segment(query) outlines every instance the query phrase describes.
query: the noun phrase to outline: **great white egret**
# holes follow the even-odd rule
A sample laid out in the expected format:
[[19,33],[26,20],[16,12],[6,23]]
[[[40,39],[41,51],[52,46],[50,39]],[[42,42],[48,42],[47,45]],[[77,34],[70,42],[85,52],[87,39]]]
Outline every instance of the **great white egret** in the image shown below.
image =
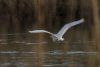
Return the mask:
[[75,21],[72,22],[64,25],[58,33],[54,34],[48,31],[44,30],[37,30],[29,31],[29,33],[46,33],[50,34],[54,42],[55,41],[63,41],[64,40],[63,36],[67,30],[74,26],[84,22],[84,21],[83,17],[82,19]]

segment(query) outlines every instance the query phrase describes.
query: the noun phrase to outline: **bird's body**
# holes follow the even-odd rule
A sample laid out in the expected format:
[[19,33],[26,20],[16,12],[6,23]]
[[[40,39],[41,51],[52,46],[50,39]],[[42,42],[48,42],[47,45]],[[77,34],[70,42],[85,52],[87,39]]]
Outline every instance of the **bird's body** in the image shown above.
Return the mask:
[[63,41],[64,40],[63,36],[68,29],[74,26],[84,22],[84,19],[80,19],[80,20],[69,23],[64,25],[61,29],[57,34],[54,34],[45,30],[38,30],[28,31],[31,33],[46,33],[50,34],[54,42],[55,41]]

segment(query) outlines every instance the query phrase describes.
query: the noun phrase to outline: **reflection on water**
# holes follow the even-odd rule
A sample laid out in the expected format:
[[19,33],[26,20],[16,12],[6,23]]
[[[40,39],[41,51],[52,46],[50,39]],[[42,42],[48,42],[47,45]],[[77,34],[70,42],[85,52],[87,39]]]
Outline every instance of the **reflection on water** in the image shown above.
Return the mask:
[[6,63],[2,63],[1,62],[0,67],[24,67],[28,64],[20,62],[19,62],[4,62]]
[[[16,44],[20,44],[31,45],[35,45],[38,44],[36,45],[41,44],[47,44],[49,42],[41,42],[35,43],[31,42],[19,41],[12,41],[9,43]],[[8,40],[2,39],[0,39],[0,44],[8,44],[7,41]]]
[[9,51],[5,52],[0,52],[2,54],[8,54],[19,53],[25,53],[29,54],[32,53],[36,53],[34,52],[24,52],[12,51]]
[[[98,53],[99,52],[89,52],[77,51],[72,51],[64,52],[52,51],[48,51],[50,52],[40,53],[41,54],[54,55],[68,55],[81,54],[85,54],[85,55],[87,54],[92,55],[90,54],[94,54],[94,55]],[[20,53],[24,54],[24,53],[28,54],[35,53],[36,55],[36,52],[24,52],[12,51],[5,51],[7,52],[2,51],[1,53],[0,51],[0,54],[12,54],[16,53],[14,54]]]
[[53,67],[51,66],[56,67],[58,66],[59,67],[63,67],[63,66],[67,67],[65,66],[71,67],[75,66],[84,67],[86,65],[76,62],[65,62],[63,63],[57,63],[59,64],[55,63],[51,63],[43,65],[43,66],[48,67]]
[[4,39],[0,39],[0,43],[1,42],[7,41]]
[[[72,42],[70,43],[71,47],[75,48],[73,49],[67,50],[66,45],[68,45],[68,41],[65,41],[60,43],[56,43],[52,42],[48,39],[47,41],[36,42],[34,41],[34,37],[32,38],[33,40],[27,40],[29,39],[22,40],[24,39],[20,40],[19,39],[15,40],[13,39],[18,37],[17,36],[27,35],[28,33],[19,33],[15,34],[0,34],[1,37],[2,35],[2,38],[0,40],[0,47],[3,47],[0,50],[0,67],[67,67],[65,66],[70,67],[85,67],[87,66],[86,61],[87,63],[87,57],[93,56],[91,57],[95,58],[99,52],[93,51],[85,51],[77,48],[84,48],[80,46],[80,44],[84,44],[85,46],[85,44],[89,46],[92,46],[89,44],[94,43],[96,42],[94,41],[84,41],[86,42],[82,41]],[[39,63],[40,58],[42,60],[42,64],[39,65],[40,61]],[[7,39],[5,37],[6,35],[10,37],[12,37]],[[39,49],[41,48],[39,46],[43,47],[43,49]],[[41,52],[40,52],[41,50],[45,50]]]
[[47,44],[47,42],[42,42],[36,43],[32,43],[28,42],[30,43],[26,42],[14,41],[16,42],[11,42],[13,43],[17,43],[21,44],[22,42],[22,44],[31,45],[35,45],[38,44],[36,45],[41,44]]
[[90,52],[78,51],[69,51],[65,52],[61,51],[55,51],[57,50],[53,51],[50,51],[46,53],[43,54],[54,55],[71,55],[80,54],[85,55],[83,54],[87,55],[86,54],[92,55],[90,54],[95,55],[99,52]]

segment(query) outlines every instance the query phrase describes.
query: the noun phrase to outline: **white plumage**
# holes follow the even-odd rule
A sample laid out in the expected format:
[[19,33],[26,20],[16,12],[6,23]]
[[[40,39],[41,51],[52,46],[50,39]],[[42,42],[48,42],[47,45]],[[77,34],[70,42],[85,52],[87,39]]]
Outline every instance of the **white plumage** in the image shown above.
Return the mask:
[[71,22],[72,23],[65,24],[57,34],[54,34],[45,30],[38,30],[28,31],[31,33],[46,33],[50,34],[54,42],[55,41],[63,41],[64,40],[63,36],[66,32],[67,30],[74,26],[84,22],[84,19],[83,18],[81,19],[80,20]]

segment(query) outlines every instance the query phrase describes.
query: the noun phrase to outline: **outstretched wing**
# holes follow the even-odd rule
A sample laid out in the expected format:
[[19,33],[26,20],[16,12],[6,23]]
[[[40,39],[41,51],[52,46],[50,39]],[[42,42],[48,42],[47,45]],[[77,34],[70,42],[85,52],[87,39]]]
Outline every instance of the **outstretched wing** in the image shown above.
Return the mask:
[[84,20],[83,18],[81,19],[80,20],[69,23],[63,26],[60,31],[56,34],[58,37],[62,37],[68,29],[72,27],[81,23],[85,21]]
[[54,34],[45,30],[32,30],[34,31],[29,31],[29,33],[47,33],[51,35],[52,35]]

